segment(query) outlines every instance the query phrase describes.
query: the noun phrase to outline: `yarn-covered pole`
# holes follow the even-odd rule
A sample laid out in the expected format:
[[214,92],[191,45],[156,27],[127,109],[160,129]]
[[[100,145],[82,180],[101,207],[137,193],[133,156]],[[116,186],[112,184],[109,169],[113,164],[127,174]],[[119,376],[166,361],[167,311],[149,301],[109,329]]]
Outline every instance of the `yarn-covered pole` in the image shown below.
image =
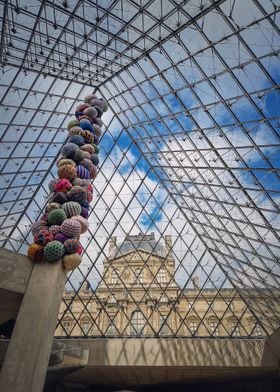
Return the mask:
[[57,179],[52,180],[49,185],[50,193],[45,213],[39,220],[32,225],[32,233],[35,241],[28,247],[28,255],[35,263],[45,260],[51,263],[61,260],[65,269],[71,271],[80,265],[83,249],[79,241],[80,235],[86,232],[89,226],[88,220],[90,204],[93,198],[93,188],[91,183],[95,178],[97,173],[99,146],[99,140],[102,134],[102,115],[108,108],[107,102],[92,94],[85,97],[84,102],[77,106],[75,116],[68,124],[68,137],[61,150],[61,155],[57,162]]

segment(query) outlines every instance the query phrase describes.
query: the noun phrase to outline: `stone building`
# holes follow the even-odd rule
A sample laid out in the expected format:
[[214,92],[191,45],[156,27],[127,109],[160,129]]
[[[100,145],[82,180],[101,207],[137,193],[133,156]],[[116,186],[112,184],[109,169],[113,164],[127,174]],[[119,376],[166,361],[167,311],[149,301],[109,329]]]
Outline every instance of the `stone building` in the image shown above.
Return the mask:
[[[57,336],[136,336],[209,336],[218,337],[231,336],[235,337],[244,336],[261,336],[265,333],[260,326],[254,314],[250,311],[237,291],[233,289],[205,289],[200,287],[199,279],[196,275],[192,279],[193,288],[182,290],[174,278],[175,261],[172,252],[172,243],[171,236],[166,235],[164,245],[155,240],[154,234],[128,235],[122,244],[118,245],[116,237],[111,237],[108,256],[104,261],[102,278],[96,290],[92,290],[89,282],[84,285],[77,296],[71,291],[65,291],[59,315],[60,323],[56,331]],[[252,300],[256,303],[262,304],[262,296],[260,291],[247,290],[244,294],[248,301]],[[264,318],[269,310],[266,303],[257,306],[256,313],[258,318]],[[276,305],[273,301],[271,305],[273,312]],[[262,306],[266,311],[261,311]]]

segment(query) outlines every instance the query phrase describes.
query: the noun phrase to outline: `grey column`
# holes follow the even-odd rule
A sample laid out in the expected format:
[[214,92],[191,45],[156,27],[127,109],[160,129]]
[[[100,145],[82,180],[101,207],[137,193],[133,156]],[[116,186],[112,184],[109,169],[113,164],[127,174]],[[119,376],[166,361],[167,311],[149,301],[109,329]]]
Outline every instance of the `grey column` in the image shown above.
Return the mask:
[[58,262],[51,264],[43,262],[34,264],[23,300],[18,315],[12,337],[9,344],[0,375],[0,391],[27,392],[39,392],[43,390],[44,383],[56,324],[64,288],[66,278],[66,274],[62,267],[62,263]]

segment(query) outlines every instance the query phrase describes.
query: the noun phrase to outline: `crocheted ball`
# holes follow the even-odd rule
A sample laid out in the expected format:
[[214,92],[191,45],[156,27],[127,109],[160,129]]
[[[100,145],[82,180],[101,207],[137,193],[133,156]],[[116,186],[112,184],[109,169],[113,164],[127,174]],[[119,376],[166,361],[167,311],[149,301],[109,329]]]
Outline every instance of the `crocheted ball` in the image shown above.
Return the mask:
[[58,233],[54,236],[54,238],[55,240],[60,242],[63,243],[68,239],[70,238],[64,234],[60,232]]
[[87,208],[85,209],[89,210],[90,206],[86,199],[84,200],[80,203],[82,207]]
[[74,135],[81,135],[82,129],[80,126],[75,126],[70,129],[68,134],[71,136]]
[[87,231],[89,227],[89,223],[86,219],[79,215],[75,216],[73,216],[72,219],[76,220],[80,223],[81,227],[81,234],[83,234]]
[[45,213],[45,214],[41,216],[40,221],[45,222],[46,222],[47,225],[48,223],[48,214]]
[[67,217],[69,218],[73,216],[78,215],[81,213],[82,209],[81,205],[77,202],[72,201],[65,203],[62,207],[65,212]]
[[48,213],[53,210],[59,208],[61,208],[61,205],[59,203],[55,202],[52,202],[48,204],[46,208],[46,213]]
[[96,117],[95,119],[92,119],[93,124],[94,124],[100,127],[100,129],[103,125],[103,123],[100,117]]
[[97,175],[97,170],[96,166],[93,165],[92,170],[91,168],[90,173],[91,179],[95,179]]
[[99,138],[102,134],[102,131],[99,125],[95,124],[94,125],[94,132]]
[[61,207],[60,209],[56,209],[50,212],[48,216],[49,221],[50,225],[61,225],[63,221],[67,219],[67,217],[63,209]]
[[80,215],[84,218],[87,219],[89,215],[89,212],[87,208],[83,207],[82,206],[82,211]]
[[88,116],[92,119],[95,119],[93,118],[97,117],[97,110],[93,107],[88,107],[90,108],[86,108],[83,113]]
[[79,247],[79,241],[77,239],[73,238],[72,239],[68,239],[64,242],[65,252],[65,253],[69,254],[77,252],[77,251]]
[[[58,168],[59,168],[65,165],[71,165],[75,167],[76,167],[76,164],[74,160],[72,159],[62,157],[62,158],[57,161],[57,164]],[[75,154],[74,155],[75,157]]]
[[92,125],[93,120],[94,119],[92,119],[88,116],[84,114],[81,116],[79,116],[79,122],[83,121],[81,120],[86,120],[90,122]]
[[54,179],[50,181],[48,185],[48,187],[51,193],[52,192],[53,192],[55,188],[55,186],[58,180],[56,179]]
[[91,131],[89,132],[93,132],[94,129],[90,121],[85,119],[84,119],[80,121],[79,126],[81,129]]
[[97,111],[98,116],[97,117],[101,118],[101,117],[103,113],[102,109],[96,106],[95,107],[95,108]]
[[63,234],[70,238],[79,237],[81,233],[81,225],[78,221],[71,218],[70,219],[66,219],[62,224],[60,229]]
[[91,190],[88,186],[86,189],[86,201],[89,203],[91,203],[93,199],[93,193],[92,188]]
[[77,168],[77,177],[84,179],[90,179],[91,175],[90,177],[90,172],[83,166],[82,165],[78,165]]
[[68,201],[66,194],[63,192],[57,192],[57,193],[53,195],[52,200],[52,201],[56,203],[63,204]]
[[54,238],[52,233],[51,233],[46,229],[42,229],[39,233],[34,236],[34,242],[37,244],[44,246],[48,243],[52,241],[53,241]]
[[95,152],[95,147],[90,144],[87,144],[83,145],[80,149],[80,150],[88,152],[91,154]]
[[78,123],[79,123],[77,119],[74,119],[70,120],[67,126],[68,131],[69,130],[74,126],[78,125]]
[[73,185],[77,185],[81,187],[83,187],[87,186],[91,184],[91,181],[87,179],[81,179],[78,177],[73,181]]
[[54,226],[50,226],[48,229],[49,232],[54,236],[59,233],[60,229],[60,226],[58,225],[52,225]]
[[94,94],[90,94],[88,95],[84,98],[84,102],[86,103],[90,103],[91,100],[96,99],[97,99],[97,96]]
[[55,190],[57,192],[68,192],[72,187],[72,185],[70,181],[66,179],[61,179],[56,183]]
[[100,150],[98,146],[96,144],[92,144],[92,145],[94,148],[94,152],[97,154],[99,154]]
[[94,166],[91,160],[85,159],[84,159],[80,162],[80,166],[81,165],[86,168],[86,169],[90,171],[93,170]]
[[77,176],[76,168],[74,166],[70,165],[64,165],[58,168],[58,177],[62,179],[68,179],[69,181],[74,180]]
[[29,258],[36,262],[41,262],[44,256],[44,247],[38,244],[34,243],[33,243],[28,246],[28,251],[27,253]]
[[99,163],[99,159],[98,155],[93,153],[91,156],[91,160],[96,167]]
[[78,105],[76,109],[76,112],[83,112],[86,108],[90,107],[89,103],[82,103]]
[[72,253],[63,257],[63,265],[65,270],[67,271],[71,271],[78,267],[80,264],[82,260],[81,256],[80,255],[76,253]]
[[87,143],[92,144],[94,142],[95,138],[94,133],[93,135],[90,131],[84,130],[82,130],[80,134],[84,139],[86,144]]
[[77,144],[73,143],[68,143],[64,145],[61,150],[61,154],[67,158],[69,158],[71,159],[74,155],[75,152],[78,147]]
[[99,99],[98,98],[96,99],[97,98],[93,99],[90,101],[90,105],[95,107],[95,108],[97,107],[101,109],[102,111],[103,107],[103,102]]
[[103,104],[103,109],[102,107],[103,112],[106,112],[108,109],[108,105],[107,101],[106,101],[102,99],[99,100],[101,100]]
[[81,244],[80,244],[78,249],[76,253],[80,255],[82,254],[84,250]]
[[61,242],[54,240],[56,241],[49,242],[44,248],[44,253],[46,260],[50,262],[54,262],[60,259],[64,256],[65,252],[64,246]]
[[68,138],[68,143],[73,143],[80,147],[81,146],[84,144],[85,144],[85,142],[84,138],[80,135],[73,135]]
[[85,200],[86,196],[86,191],[83,187],[76,185],[72,187],[72,189],[68,192],[67,193],[67,197],[69,201],[76,201],[80,203],[84,200]]
[[38,234],[42,229],[47,228],[47,222],[45,221],[44,221],[41,220],[37,221],[32,224],[32,228],[31,231],[33,235],[34,236]]
[[84,157],[84,152],[82,150],[78,149],[77,149],[75,153],[73,158],[76,163],[79,164],[79,163]]

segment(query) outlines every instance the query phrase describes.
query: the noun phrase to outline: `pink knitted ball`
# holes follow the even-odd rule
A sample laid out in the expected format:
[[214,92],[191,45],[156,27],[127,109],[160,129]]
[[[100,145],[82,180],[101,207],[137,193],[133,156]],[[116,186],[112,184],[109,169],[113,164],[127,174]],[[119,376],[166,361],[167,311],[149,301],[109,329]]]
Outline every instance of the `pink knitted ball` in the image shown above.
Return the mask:
[[89,103],[83,103],[79,104],[76,108],[76,112],[83,112],[86,108],[90,107]]
[[65,235],[70,238],[76,238],[80,236],[81,232],[81,226],[80,222],[75,219],[71,218],[70,219],[66,219],[62,224],[60,228],[61,232]]
[[89,222],[84,218],[80,215],[76,215],[71,218],[79,222],[81,226],[81,234],[85,233],[88,230],[89,226]]
[[91,203],[93,199],[93,191],[91,185],[87,187],[86,190],[87,194],[86,192],[86,200],[89,202],[87,203]]
[[78,249],[76,253],[78,253],[80,256],[82,254],[84,250],[81,244],[80,244]]
[[60,229],[60,226],[58,225],[53,225],[49,227],[48,230],[49,232],[55,236],[55,235],[59,233]]
[[55,191],[58,192],[68,192],[72,187],[72,185],[70,181],[66,179],[63,178],[58,181],[55,186]]

